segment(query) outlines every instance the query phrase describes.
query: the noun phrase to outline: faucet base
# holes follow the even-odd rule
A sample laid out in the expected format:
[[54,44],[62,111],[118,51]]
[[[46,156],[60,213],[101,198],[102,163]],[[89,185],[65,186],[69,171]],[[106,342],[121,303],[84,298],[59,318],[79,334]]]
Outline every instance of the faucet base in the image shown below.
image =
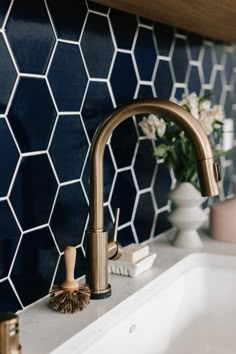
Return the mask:
[[111,296],[112,293],[110,284],[109,283],[107,289],[98,291],[95,291],[91,290],[91,299],[97,300],[104,299],[105,299]]

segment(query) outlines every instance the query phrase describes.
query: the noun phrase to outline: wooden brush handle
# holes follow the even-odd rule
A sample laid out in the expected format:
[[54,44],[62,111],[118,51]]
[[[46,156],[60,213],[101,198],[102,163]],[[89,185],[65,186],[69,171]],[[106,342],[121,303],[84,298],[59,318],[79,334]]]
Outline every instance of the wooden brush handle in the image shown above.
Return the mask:
[[79,285],[79,284],[74,278],[74,274],[76,259],[76,251],[75,247],[69,246],[67,246],[64,252],[65,262],[66,276],[66,280],[60,285],[64,288],[71,289],[78,289]]

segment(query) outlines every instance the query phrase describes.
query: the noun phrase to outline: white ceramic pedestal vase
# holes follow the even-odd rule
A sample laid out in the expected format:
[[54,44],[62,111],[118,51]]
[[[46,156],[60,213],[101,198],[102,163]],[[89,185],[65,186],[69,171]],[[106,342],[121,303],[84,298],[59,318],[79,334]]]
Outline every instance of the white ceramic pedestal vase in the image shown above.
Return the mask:
[[177,247],[188,249],[200,248],[202,246],[202,242],[199,235],[197,231],[200,226],[207,220],[207,216],[202,209],[200,205],[204,202],[205,198],[201,196],[200,192],[189,182],[183,182],[174,190],[169,194],[170,200],[174,203],[175,207],[169,217],[169,219],[173,225],[177,227],[177,233],[174,239],[173,244]]

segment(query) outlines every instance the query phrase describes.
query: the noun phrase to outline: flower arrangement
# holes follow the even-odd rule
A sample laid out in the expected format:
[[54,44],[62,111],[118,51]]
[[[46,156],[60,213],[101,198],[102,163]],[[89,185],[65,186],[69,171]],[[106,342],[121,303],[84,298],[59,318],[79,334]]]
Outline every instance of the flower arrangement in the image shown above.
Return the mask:
[[[159,138],[154,151],[155,156],[164,160],[169,169],[173,169],[177,183],[185,182],[189,182],[198,188],[197,181],[197,169],[195,157],[192,145],[186,135],[179,127],[169,120],[165,118],[159,117],[151,113],[148,117],[144,117],[142,121],[139,124],[144,134],[149,138],[156,141]],[[177,103],[193,115],[199,122],[210,139],[215,158],[225,155],[227,153],[222,150],[223,126],[224,113],[222,107],[219,105],[213,105],[208,96],[200,97],[195,93],[191,93],[190,95],[184,96],[182,100]]]

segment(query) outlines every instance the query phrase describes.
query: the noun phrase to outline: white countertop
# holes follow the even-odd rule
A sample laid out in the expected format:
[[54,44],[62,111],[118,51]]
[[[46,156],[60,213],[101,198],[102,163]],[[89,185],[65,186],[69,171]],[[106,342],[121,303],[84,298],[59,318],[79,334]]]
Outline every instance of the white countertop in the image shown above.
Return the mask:
[[83,329],[134,293],[184,257],[192,253],[204,252],[236,256],[236,244],[222,243],[215,241],[203,234],[202,233],[203,247],[194,251],[185,250],[171,246],[168,240],[172,235],[160,237],[150,243],[150,251],[158,254],[153,268],[145,272],[136,278],[132,278],[118,275],[109,275],[109,282],[112,286],[112,296],[105,300],[91,300],[90,304],[86,310],[73,314],[63,314],[57,313],[51,310],[48,305],[48,298],[45,298],[34,304],[20,313],[20,338],[23,354],[48,354]]

